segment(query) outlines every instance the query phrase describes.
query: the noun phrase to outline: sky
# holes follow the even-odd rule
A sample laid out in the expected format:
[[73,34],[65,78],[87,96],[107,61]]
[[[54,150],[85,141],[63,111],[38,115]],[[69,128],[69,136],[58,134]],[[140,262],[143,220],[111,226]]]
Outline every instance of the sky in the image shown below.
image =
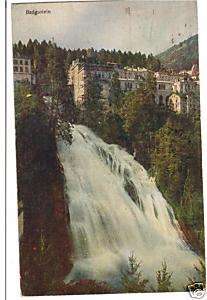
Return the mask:
[[[111,1],[99,1],[95,2],[85,1],[81,2],[53,3],[38,3],[16,4],[12,4],[12,20],[13,42],[21,41],[27,43],[29,38],[41,41],[54,39],[57,45],[67,48],[73,49],[78,48],[111,49],[127,51],[157,54],[197,33],[197,2],[192,0],[178,1],[170,0],[150,1],[137,0],[131,1],[117,0]],[[51,13],[34,15],[30,14],[26,14],[26,10],[50,10]]]

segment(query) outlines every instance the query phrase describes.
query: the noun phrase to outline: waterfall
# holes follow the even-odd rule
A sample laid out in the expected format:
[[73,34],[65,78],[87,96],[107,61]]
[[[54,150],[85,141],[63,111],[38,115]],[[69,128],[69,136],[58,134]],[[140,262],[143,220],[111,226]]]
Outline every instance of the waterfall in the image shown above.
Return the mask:
[[187,277],[193,276],[193,266],[198,264],[199,257],[194,253],[184,241],[173,211],[171,207],[166,201],[145,169],[130,155],[119,146],[106,144],[89,129],[81,125],[75,125],[73,129],[73,141],[70,146],[62,140],[58,140],[58,150],[66,179],[66,189],[68,197],[68,206],[70,214],[70,224],[72,232],[74,246],[73,269],[65,279],[66,284],[70,281],[83,278],[108,281],[115,286],[120,284],[121,273],[127,268],[129,255],[133,252],[141,264],[141,268],[145,277],[149,279],[151,284],[155,284],[155,274],[165,259],[169,270],[173,272],[172,281],[177,291],[183,289],[187,282]]

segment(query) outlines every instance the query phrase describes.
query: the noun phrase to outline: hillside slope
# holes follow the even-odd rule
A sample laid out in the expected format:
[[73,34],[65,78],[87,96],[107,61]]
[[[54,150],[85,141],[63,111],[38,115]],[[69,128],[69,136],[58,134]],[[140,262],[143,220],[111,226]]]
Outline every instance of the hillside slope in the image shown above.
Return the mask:
[[160,60],[163,67],[170,68],[174,69],[178,71],[186,69],[187,70],[191,69],[192,65],[196,63],[198,63],[198,35],[194,35],[188,39],[172,47],[161,53],[157,56]]

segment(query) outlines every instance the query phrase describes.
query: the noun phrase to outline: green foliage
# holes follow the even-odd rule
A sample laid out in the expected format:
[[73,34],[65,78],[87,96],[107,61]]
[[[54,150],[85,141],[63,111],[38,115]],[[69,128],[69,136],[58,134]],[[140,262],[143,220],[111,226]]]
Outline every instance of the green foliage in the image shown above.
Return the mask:
[[86,84],[86,99],[88,100],[83,103],[87,106],[88,103],[97,102],[99,102],[100,101],[102,88],[100,83],[92,76],[88,76]]
[[127,133],[125,131],[123,127],[123,121],[119,114],[117,113],[112,109],[108,111],[105,111],[99,127],[97,133],[102,139],[108,143],[113,144],[118,144],[126,148],[129,143],[129,137]]
[[143,277],[142,273],[140,270],[141,262],[138,263],[136,258],[133,253],[129,256],[129,263],[128,270],[122,274],[122,283],[124,290],[124,292],[129,292],[133,293],[140,292],[146,292],[146,286],[148,282],[148,280],[144,278]]
[[78,122],[79,122],[87,126],[92,129],[96,132],[101,125],[101,123],[103,119],[103,115],[104,105],[100,98],[101,98],[101,86],[98,81],[94,80],[92,76],[88,78],[86,88],[86,95],[87,101],[85,101],[79,112]]
[[57,131],[57,136],[61,138],[70,144],[72,143],[72,137],[71,128],[71,124],[67,121],[63,121],[65,120],[58,119],[56,127]]
[[110,92],[109,99],[110,104],[116,106],[120,104],[123,94],[121,90],[121,86],[120,83],[118,76],[119,76],[118,73],[115,72],[113,75],[111,82]]
[[[111,62],[121,64],[124,66],[147,67],[154,71],[158,71],[160,67],[160,63],[159,59],[151,54],[146,57],[146,55],[139,52],[132,53],[131,51],[125,52],[114,50],[108,50],[102,49],[98,51],[93,49],[73,49],[75,50],[68,49],[68,50],[60,48],[55,45],[56,48],[58,48],[62,56],[62,59],[64,59],[66,68],[71,64],[73,60],[78,59],[83,60],[88,63],[105,64],[108,62]],[[13,46],[14,55],[28,56],[28,57],[33,59],[34,53],[38,49],[38,53],[36,52],[37,64],[35,64],[37,68],[36,70],[40,71],[41,67],[39,66],[45,63],[45,52],[52,45],[52,41],[46,42],[45,40],[40,43],[36,40],[32,41],[31,38],[25,46],[20,40],[16,45],[16,42]],[[41,64],[38,57],[40,53],[41,57]]]
[[173,290],[171,280],[171,278],[173,274],[172,271],[170,274],[167,269],[167,265],[165,261],[163,263],[162,261],[162,265],[161,269],[156,272],[157,287],[156,291],[159,292],[172,292]]
[[198,116],[193,119],[182,116],[171,114],[164,126],[156,132],[155,139],[156,146],[151,155],[152,166],[150,172],[156,177],[156,181],[160,189],[173,208],[175,212],[176,217],[183,226],[183,230],[191,230],[195,235],[190,242],[194,244],[193,245],[198,251],[203,252],[203,242],[204,236],[202,187],[201,149],[200,128],[200,119]]
[[167,115],[167,108],[157,106],[154,101],[155,83],[153,79],[149,77],[145,84],[140,87],[137,91],[129,93],[123,98],[123,103],[118,112],[123,121],[123,127],[125,131],[129,136],[131,143],[132,151],[136,154],[136,158],[145,168],[149,169],[151,164],[151,160],[150,155],[155,146],[154,141],[154,137],[155,133],[158,129],[162,127],[165,122]]
[[189,133],[188,131],[182,130],[187,126],[188,128],[188,123],[178,118],[170,117],[167,121],[165,125],[158,131],[155,137],[156,143],[156,148],[152,155],[152,160],[154,169],[154,173],[158,184],[162,189],[162,192],[165,188],[164,194],[169,198],[178,200],[183,193],[184,184],[187,174],[187,166],[189,161],[191,149],[191,143]]
[[21,83],[23,84],[17,84],[15,87],[14,91],[15,111],[16,125],[20,120],[21,119],[26,117],[29,115],[34,114],[37,110],[39,106],[39,103],[37,95],[34,93],[30,85],[26,83]]
[[151,70],[156,72],[160,70],[161,64],[159,59],[155,57],[151,54],[149,54],[147,60],[147,69]]

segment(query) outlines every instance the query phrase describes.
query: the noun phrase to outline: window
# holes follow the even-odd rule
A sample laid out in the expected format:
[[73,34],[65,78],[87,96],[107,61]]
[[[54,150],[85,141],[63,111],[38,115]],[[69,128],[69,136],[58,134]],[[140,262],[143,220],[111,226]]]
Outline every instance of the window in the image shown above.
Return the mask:
[[158,89],[161,90],[165,90],[166,89],[165,84],[159,84]]
[[163,102],[163,96],[161,94],[159,97],[159,104],[162,104]]
[[14,66],[13,70],[14,72],[18,72],[18,67],[16,66]]
[[28,65],[28,60],[25,60],[25,65]]
[[20,72],[23,72],[23,67],[20,67]]
[[18,60],[14,59],[13,62],[16,66],[18,64]]
[[19,61],[20,65],[23,65],[23,61],[21,60]]

